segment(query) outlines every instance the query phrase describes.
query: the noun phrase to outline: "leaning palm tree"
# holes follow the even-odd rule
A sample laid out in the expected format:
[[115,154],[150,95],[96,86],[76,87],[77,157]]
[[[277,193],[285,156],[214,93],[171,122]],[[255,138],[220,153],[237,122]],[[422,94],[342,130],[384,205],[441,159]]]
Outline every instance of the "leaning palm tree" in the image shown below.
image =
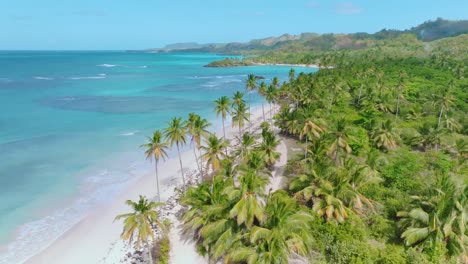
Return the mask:
[[225,120],[227,117],[227,116],[231,111],[231,109],[230,104],[231,104],[230,100],[227,96],[223,96],[218,99],[214,101],[216,106],[215,107],[215,111],[217,116],[221,115],[222,119],[223,133],[225,139],[226,139],[225,124]]
[[148,137],[148,143],[140,146],[146,148],[145,155],[146,153],[147,159],[151,159],[150,160],[154,158],[155,162],[156,183],[157,185],[157,198],[159,203],[160,201],[160,193],[158,173],[158,163],[161,158],[164,160],[168,156],[167,152],[168,144],[167,142],[163,141],[163,136],[161,132],[161,131],[157,130],[153,132],[153,137]]
[[205,142],[205,146],[200,147],[203,149],[204,153],[202,157],[203,159],[207,161],[207,168],[211,167],[212,171],[215,172],[220,169],[221,165],[221,160],[226,157],[225,152],[224,154],[223,150],[227,144],[227,142],[223,139],[225,138],[217,138],[215,134],[211,134],[207,139]]
[[233,110],[232,117],[232,123],[233,127],[236,126],[238,126],[239,130],[239,134],[241,134],[241,131],[244,126],[246,121],[249,121],[250,114],[248,112],[247,114],[248,107],[244,104],[246,103],[240,103],[239,105],[235,105]]
[[152,226],[155,225],[162,229],[165,229],[165,225],[159,220],[159,216],[156,210],[159,207],[163,205],[162,203],[150,202],[143,196],[140,195],[138,203],[128,200],[125,203],[133,208],[133,212],[119,215],[115,217],[115,221],[122,219],[124,219],[124,226],[121,238],[129,241],[130,245],[135,239],[137,248],[141,248],[142,244],[147,244],[150,262],[153,264],[151,250],[151,241],[155,240],[154,234],[152,230]]
[[182,178],[183,182],[183,186],[184,190],[186,188],[186,184],[183,169],[182,158],[181,160],[180,145],[186,144],[186,138],[187,130],[181,117],[175,117],[167,124],[169,125],[165,130],[165,136],[171,146],[176,145],[179,158],[181,173]]

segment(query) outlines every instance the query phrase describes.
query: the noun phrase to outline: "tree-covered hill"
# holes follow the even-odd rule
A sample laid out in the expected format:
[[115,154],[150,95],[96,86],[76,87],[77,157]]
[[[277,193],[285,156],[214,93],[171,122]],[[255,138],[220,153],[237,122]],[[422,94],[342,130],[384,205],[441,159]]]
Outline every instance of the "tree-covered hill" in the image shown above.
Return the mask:
[[289,51],[302,52],[321,52],[341,50],[356,50],[369,48],[381,45],[383,41],[386,42],[399,39],[404,35],[412,35],[415,39],[423,42],[432,41],[449,37],[453,37],[468,33],[468,20],[452,21],[439,18],[437,20],[424,22],[424,23],[406,30],[398,30],[384,29],[376,33],[328,34],[304,33],[297,35],[284,34],[278,37],[271,37],[253,40],[245,43],[238,42],[223,44],[204,44],[190,43],[173,45],[169,45],[164,48],[149,50],[154,52],[183,51],[192,52],[196,51],[201,52],[211,52],[227,54],[263,54],[267,52],[285,52]]

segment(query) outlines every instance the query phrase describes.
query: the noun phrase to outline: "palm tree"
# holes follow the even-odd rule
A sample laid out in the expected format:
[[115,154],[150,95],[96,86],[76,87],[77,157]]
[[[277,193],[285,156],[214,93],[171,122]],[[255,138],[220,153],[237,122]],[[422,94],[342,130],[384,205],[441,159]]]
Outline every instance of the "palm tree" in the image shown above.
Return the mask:
[[271,168],[274,164],[281,154],[275,150],[280,143],[280,141],[276,139],[274,133],[269,130],[262,134],[263,139],[262,142],[258,148],[263,155],[265,160],[265,163]]
[[[202,179],[203,177],[203,162],[201,156],[201,141],[202,137],[207,138],[210,133],[207,129],[211,124],[205,118],[201,119],[202,118],[197,118],[194,123],[193,126],[193,131],[191,132],[192,136],[192,141],[195,142],[195,146],[198,150],[199,151],[200,163],[199,167],[201,176]],[[197,159],[197,157],[195,154],[195,158]]]
[[[266,86],[265,82],[262,82],[259,87],[258,89],[258,93],[262,96],[265,96],[267,89],[267,84]],[[265,116],[264,103],[262,99],[262,108],[263,120],[265,123]]]
[[215,111],[217,116],[221,115],[222,119],[223,131],[224,138],[226,139],[225,125],[225,120],[227,117],[227,116],[231,111],[230,104],[231,104],[230,100],[227,96],[223,96],[218,99],[214,101],[216,105],[215,107]]
[[186,184],[183,170],[183,166],[181,156],[180,149],[180,145],[186,144],[186,140],[187,128],[185,127],[181,117],[175,117],[168,123],[168,127],[165,130],[165,136],[171,146],[176,145],[179,158],[181,173],[182,178],[183,182],[183,186],[184,190],[186,188]]
[[290,82],[294,81],[295,77],[295,70],[292,68],[291,68],[288,74],[289,78],[289,82]]
[[375,130],[372,134],[373,134],[373,141],[377,148],[385,150],[392,150],[396,148],[397,146],[398,135],[396,133],[392,122],[391,122],[389,118],[386,122],[382,122],[380,127]]
[[231,107],[233,108],[242,104],[245,104],[244,95],[242,92],[238,91],[234,93]]
[[441,120],[444,111],[448,111],[454,103],[455,102],[455,98],[451,93],[451,88],[453,85],[453,81],[448,88],[444,89],[440,95],[436,96],[436,100],[432,103],[439,106],[438,124],[437,128],[440,128]]
[[274,264],[289,263],[295,254],[302,256],[308,256],[313,239],[312,233],[308,232],[306,227],[314,220],[311,214],[301,211],[294,199],[289,198],[286,192],[282,191],[277,191],[270,196],[267,201],[266,208],[267,217],[264,225],[260,226],[255,226],[245,235],[248,239],[248,243],[232,249],[227,255],[225,260],[234,262],[251,263]]
[[271,85],[275,88],[279,88],[279,79],[278,77],[274,77],[272,80]]
[[352,152],[352,150],[349,144],[349,130],[346,119],[344,117],[340,117],[335,121],[333,129],[329,132],[328,137],[331,143],[328,148],[327,154],[334,161],[336,166],[342,166],[343,162],[344,155],[348,154]]
[[266,220],[266,216],[263,203],[261,198],[264,196],[265,185],[268,183],[268,179],[256,175],[251,171],[249,171],[239,177],[239,187],[230,186],[226,191],[230,200],[237,202],[235,204],[229,212],[229,217],[236,220],[239,226],[243,224],[250,230],[255,222],[262,223]]
[[[250,116],[251,100],[251,93],[257,89],[256,76],[253,74],[249,74],[247,78],[247,79],[245,87],[247,92],[249,96],[249,103],[248,101],[249,106],[248,108],[249,114]],[[250,119],[249,122],[250,124]],[[250,125],[249,128],[250,130]]]
[[443,130],[436,128],[432,124],[428,123],[424,123],[423,125],[417,128],[418,131],[418,135],[414,136],[411,140],[412,144],[415,145],[422,145],[424,149],[425,150],[426,150],[431,147],[435,148],[437,150],[441,142],[441,137],[443,134]]
[[305,154],[305,159],[307,159],[308,145],[309,134],[316,138],[320,138],[322,133],[325,131],[324,129],[309,119],[305,123],[300,134],[300,139],[302,140],[305,136],[306,141]]
[[399,112],[400,108],[400,100],[404,99],[404,95],[403,95],[405,88],[404,79],[406,75],[404,72],[400,71],[399,76],[399,81],[397,86],[396,87],[397,104],[395,114],[395,118],[398,119]]
[[234,203],[227,197],[226,190],[228,187],[233,186],[233,177],[215,176],[212,181],[203,182],[195,187],[190,187],[181,199],[182,204],[189,208],[183,215],[183,231],[187,234],[193,234],[195,241],[205,249],[209,258],[213,257],[216,259],[223,255],[230,246],[235,228],[235,221],[229,218],[229,212]]
[[235,153],[243,159],[248,155],[253,148],[254,147],[256,138],[255,137],[253,134],[246,132],[244,133],[243,133],[239,140],[240,142],[240,144],[238,148]]
[[158,173],[158,164],[160,157],[164,160],[168,156],[167,152],[168,144],[167,142],[163,142],[163,136],[161,132],[162,131],[157,130],[153,132],[153,137],[149,137],[147,138],[148,140],[147,144],[142,145],[140,146],[146,148],[145,155],[146,153],[147,159],[151,159],[154,158],[155,162],[156,183],[157,185],[157,198],[159,203],[160,201],[160,193]]
[[227,142],[222,138],[217,138],[216,135],[212,134],[206,139],[205,144],[206,146],[201,147],[204,151],[202,158],[207,161],[207,167],[211,167],[212,171],[215,172],[221,167],[221,160],[226,157],[225,152],[224,154],[223,150],[227,144]]
[[239,130],[239,135],[241,134],[241,130],[245,125],[245,121],[249,121],[250,114],[248,113],[247,112],[247,107],[244,102],[243,104],[242,101],[239,105],[235,105],[233,108],[232,119],[232,123],[233,127],[238,126]]
[[152,259],[150,237],[153,242],[155,239],[152,229],[153,224],[164,230],[165,226],[159,219],[157,208],[163,205],[162,203],[150,202],[143,196],[140,195],[138,203],[128,200],[125,203],[133,208],[133,212],[119,215],[115,217],[115,221],[122,219],[124,219],[124,227],[121,235],[121,239],[128,240],[131,244],[135,238],[137,247],[140,248],[142,244],[147,244],[150,262],[153,263]]
[[428,197],[412,197],[416,200],[413,208],[408,211],[404,211],[398,212],[397,216],[401,218],[399,225],[404,231],[401,236],[404,240],[407,246],[420,246],[427,249],[432,250],[436,249],[438,245],[444,245],[448,250],[450,256],[468,257],[468,250],[466,238],[466,227],[468,223],[468,187],[464,186],[455,186],[448,176],[441,176],[435,190],[432,190]]
[[196,121],[201,119],[201,117],[199,115],[192,112],[188,114],[188,118],[185,124],[188,133],[191,137],[190,144],[192,146],[194,153],[196,163],[199,170],[200,171],[201,171],[200,166],[198,162],[198,158],[196,152],[195,139],[197,135],[195,133],[195,125]]
[[276,90],[275,86],[271,85],[269,85],[265,93],[265,97],[268,103],[269,103],[270,109],[270,119],[272,119],[272,102],[274,102],[276,95],[277,90]]

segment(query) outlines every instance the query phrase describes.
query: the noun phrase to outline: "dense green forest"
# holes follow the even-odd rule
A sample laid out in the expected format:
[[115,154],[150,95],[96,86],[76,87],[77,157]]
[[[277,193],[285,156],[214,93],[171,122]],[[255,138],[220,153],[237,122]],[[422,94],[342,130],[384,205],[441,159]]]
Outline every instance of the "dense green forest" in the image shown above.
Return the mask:
[[[201,253],[208,256],[212,262],[223,260],[227,263],[466,263],[468,259],[467,203],[468,193],[468,136],[468,89],[467,60],[461,61],[450,53],[440,51],[428,56],[405,56],[401,54],[370,52],[360,53],[327,53],[320,60],[334,68],[321,70],[316,73],[295,75],[294,71],[290,71],[290,80],[282,84],[249,84],[270,102],[281,106],[274,118],[274,125],[281,130],[279,139],[268,124],[264,123],[260,139],[253,141],[251,133],[242,134],[239,150],[229,155],[223,155],[211,178],[196,186],[188,189],[181,201],[188,208],[183,217],[185,230],[197,241]],[[304,151],[290,155],[286,172],[288,181],[282,189],[270,193],[265,190],[271,168],[278,156],[275,150],[279,140],[293,139]]]

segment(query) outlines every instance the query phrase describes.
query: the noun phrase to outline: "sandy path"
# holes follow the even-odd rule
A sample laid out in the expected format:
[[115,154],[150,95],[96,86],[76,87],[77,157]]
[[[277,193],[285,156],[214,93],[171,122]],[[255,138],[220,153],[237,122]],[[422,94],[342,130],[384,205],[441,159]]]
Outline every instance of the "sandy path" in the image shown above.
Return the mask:
[[280,144],[277,148],[276,151],[280,152],[281,155],[280,158],[276,163],[274,167],[270,181],[266,188],[267,192],[273,192],[281,188],[283,183],[285,166],[286,166],[287,162],[287,146],[283,139]]

